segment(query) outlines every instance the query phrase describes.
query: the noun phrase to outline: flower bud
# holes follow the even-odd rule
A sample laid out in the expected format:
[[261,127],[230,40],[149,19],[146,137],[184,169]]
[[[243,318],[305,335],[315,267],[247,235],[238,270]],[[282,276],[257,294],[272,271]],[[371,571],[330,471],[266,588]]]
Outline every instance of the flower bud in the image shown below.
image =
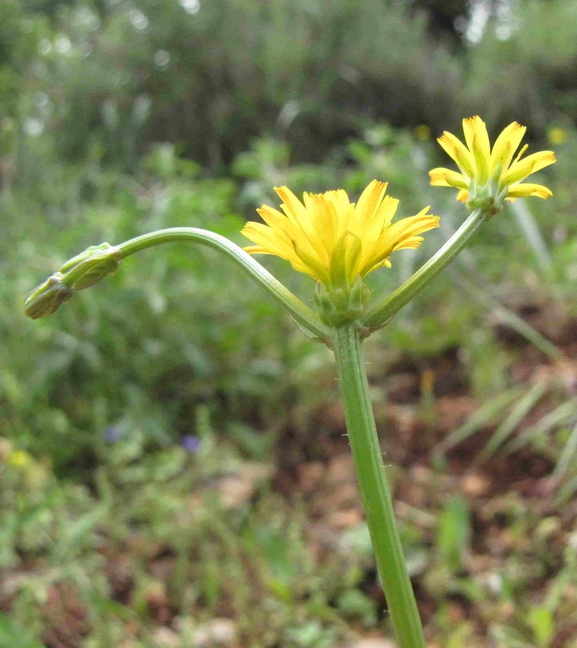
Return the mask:
[[118,249],[107,243],[103,243],[97,246],[91,246],[85,251],[69,260],[59,271],[66,274],[65,281],[69,285],[75,290],[83,290],[114,274],[117,270],[121,261]]
[[117,253],[116,248],[111,252],[97,252],[87,259],[78,264],[74,270],[75,275],[85,267],[85,272],[71,284],[75,290],[82,290],[91,286],[106,278],[115,274],[120,264],[120,259]]
[[61,272],[57,272],[46,281],[30,293],[25,300],[24,309],[27,316],[34,319],[50,316],[64,303],[70,299],[72,295],[72,289],[62,281],[63,276]]
[[111,249],[112,247],[109,243],[105,242],[98,245],[90,246],[84,251],[68,260],[59,270],[62,274],[66,273],[76,266],[81,262],[91,257],[94,253]]

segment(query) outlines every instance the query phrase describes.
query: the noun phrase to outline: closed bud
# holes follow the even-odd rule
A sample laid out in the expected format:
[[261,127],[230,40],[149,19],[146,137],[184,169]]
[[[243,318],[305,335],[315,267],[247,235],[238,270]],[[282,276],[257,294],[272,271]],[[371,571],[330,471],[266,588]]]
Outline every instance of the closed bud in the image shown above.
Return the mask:
[[62,281],[63,276],[61,272],[57,272],[46,281],[30,293],[25,300],[24,309],[26,315],[32,319],[36,319],[52,315],[60,306],[71,298],[73,290]]
[[64,275],[64,281],[75,290],[82,290],[91,286],[105,278],[114,274],[117,270],[121,261],[118,249],[105,242],[103,244],[88,247],[85,251],[69,260],[61,267],[59,272]]
[[59,270],[60,273],[65,274],[80,263],[94,255],[95,253],[112,249],[112,247],[108,242],[104,242],[98,245],[90,246],[84,251],[68,260]]
[[71,272],[75,276],[82,272],[81,276],[72,282],[72,287],[76,290],[82,290],[91,286],[106,278],[115,274],[120,264],[120,260],[118,252],[116,248],[110,248],[110,250],[95,252],[89,257],[79,263]]

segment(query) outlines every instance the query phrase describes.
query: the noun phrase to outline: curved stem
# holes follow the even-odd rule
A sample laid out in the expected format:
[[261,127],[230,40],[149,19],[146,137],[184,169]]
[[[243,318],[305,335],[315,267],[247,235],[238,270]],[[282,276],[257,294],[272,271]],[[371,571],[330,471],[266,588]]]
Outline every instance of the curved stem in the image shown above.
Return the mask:
[[362,324],[370,329],[376,329],[382,326],[389,320],[449,264],[463,249],[491,214],[492,213],[478,209],[473,211],[453,236],[444,244],[440,250],[411,277],[392,293],[385,298],[369,306],[362,318]]
[[179,227],[160,230],[139,236],[117,246],[120,257],[124,258],[144,249],[166,243],[183,241],[196,243],[210,247],[223,253],[232,260],[258,284],[262,287],[282,306],[287,310],[296,322],[305,328],[318,338],[326,339],[329,335],[329,329],[320,320],[316,314],[301,301],[262,266],[241,248],[224,237],[206,230],[195,228]]
[[385,475],[372,407],[368,393],[368,385],[362,350],[360,333],[357,326],[353,324],[342,326],[334,331],[332,340],[337,366],[341,396],[344,406],[347,429],[359,487],[379,572],[387,600],[388,607],[399,648],[422,648],[426,646],[421,623],[396,524],[391,495]]

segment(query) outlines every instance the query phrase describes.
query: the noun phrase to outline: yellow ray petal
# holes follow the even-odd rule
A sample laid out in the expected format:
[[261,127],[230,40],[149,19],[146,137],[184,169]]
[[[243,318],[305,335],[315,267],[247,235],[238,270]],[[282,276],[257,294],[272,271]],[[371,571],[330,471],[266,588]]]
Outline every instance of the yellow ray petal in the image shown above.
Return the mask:
[[379,207],[374,219],[375,225],[379,226],[381,227],[381,231],[390,224],[398,208],[399,200],[390,196],[385,196]]
[[380,251],[379,242],[381,236],[389,226],[396,212],[399,203],[398,199],[393,198],[389,196],[385,196],[373,218],[373,220],[369,226],[364,232],[360,232],[363,243],[363,253],[361,263],[363,268],[372,264],[372,258]]
[[462,173],[469,177],[473,177],[475,172],[474,160],[472,154],[461,141],[449,132],[445,131],[441,137],[437,140],[442,147],[447,153],[457,164]]
[[[320,239],[317,236],[310,217],[305,207],[297,197],[287,187],[283,186],[274,188],[275,191],[283,201],[281,208],[289,219],[303,232],[307,240],[311,243],[313,248],[322,248]],[[306,252],[311,253],[310,248]]]
[[487,181],[489,173],[490,149],[490,143],[485,123],[477,116],[463,119],[463,128],[468,148],[473,154],[476,170],[476,176],[480,184],[484,184]]
[[525,178],[529,175],[538,171],[556,162],[554,151],[541,151],[533,154],[513,164],[508,171],[501,176],[501,181],[505,184],[511,185]]
[[399,243],[395,246],[393,251],[397,251],[403,249],[417,249],[423,241],[423,237],[417,236],[413,236]]
[[399,203],[397,199],[390,196],[385,196],[374,215],[371,223],[362,227],[356,232],[363,240],[363,258],[366,260],[380,236],[387,228],[391,224]]
[[463,129],[468,149],[473,152],[476,147],[484,157],[488,158],[490,154],[490,145],[489,138],[485,122],[478,116],[463,119]]
[[277,236],[274,230],[267,226],[260,223],[248,222],[241,232],[246,237],[254,243],[268,251],[287,260],[294,256],[294,251],[291,245],[287,243]]
[[469,184],[465,176],[457,172],[444,168],[436,168],[429,171],[430,180],[431,186],[442,186],[467,189]]
[[330,277],[329,270],[326,264],[321,263],[315,255],[311,255],[306,248],[301,246],[301,241],[293,241],[294,251],[298,259],[306,268],[306,272],[318,281],[324,284],[330,284]]
[[364,261],[361,275],[363,276],[369,272],[371,268],[390,256],[395,249],[401,249],[402,243],[414,237],[419,234],[439,226],[439,217],[426,213],[430,207],[427,207],[415,216],[405,218],[393,224],[383,232],[375,247],[375,252],[370,260]]
[[373,180],[363,192],[355,206],[355,223],[351,229],[356,230],[359,225],[368,225],[371,221],[385,195],[388,183],[381,182]]
[[299,235],[300,229],[282,213],[268,206],[264,205],[256,211],[269,227],[281,238],[285,240],[285,242],[289,244],[292,239]]
[[246,246],[243,248],[247,253],[252,254],[256,254],[273,255],[273,252],[269,251],[262,247],[257,245],[252,245],[254,246]]
[[438,227],[440,219],[439,217],[426,213],[430,207],[427,207],[418,214],[414,216],[403,219],[395,223],[387,230],[386,235],[394,241],[393,247],[399,242],[416,235]]
[[514,121],[504,129],[497,138],[493,147],[491,154],[490,166],[492,171],[500,165],[503,170],[507,169],[512,159],[515,152],[519,146],[526,131],[525,127]]
[[362,276],[365,276],[370,273],[383,267],[387,267],[388,268],[392,267],[392,265],[389,258],[388,257],[378,262],[377,262],[366,270]]
[[328,263],[336,241],[338,229],[338,216],[332,202],[325,200],[324,195],[310,194],[304,193],[304,199],[305,205],[308,211],[315,230],[326,252],[326,262]]
[[536,196],[545,199],[553,195],[551,191],[547,187],[538,184],[524,183],[520,183],[510,187],[509,190],[508,197],[512,198],[516,198],[532,196]]
[[323,194],[326,198],[332,204],[335,211],[338,215],[338,219],[337,240],[341,238],[350,228],[350,222],[354,214],[354,205],[350,203],[347,193],[343,190],[336,190]]

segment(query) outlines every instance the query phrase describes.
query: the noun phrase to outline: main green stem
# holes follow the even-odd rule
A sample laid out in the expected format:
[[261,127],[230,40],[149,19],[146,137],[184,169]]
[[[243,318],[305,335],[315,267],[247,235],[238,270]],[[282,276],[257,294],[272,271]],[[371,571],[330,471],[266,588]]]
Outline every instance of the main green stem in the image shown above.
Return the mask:
[[370,533],[379,573],[383,584],[389,611],[399,648],[426,648],[423,631],[396,524],[391,494],[387,482],[371,403],[369,398],[367,377],[365,369],[359,327],[354,324],[348,324],[335,329],[332,339],[349,440],[366,518]]

